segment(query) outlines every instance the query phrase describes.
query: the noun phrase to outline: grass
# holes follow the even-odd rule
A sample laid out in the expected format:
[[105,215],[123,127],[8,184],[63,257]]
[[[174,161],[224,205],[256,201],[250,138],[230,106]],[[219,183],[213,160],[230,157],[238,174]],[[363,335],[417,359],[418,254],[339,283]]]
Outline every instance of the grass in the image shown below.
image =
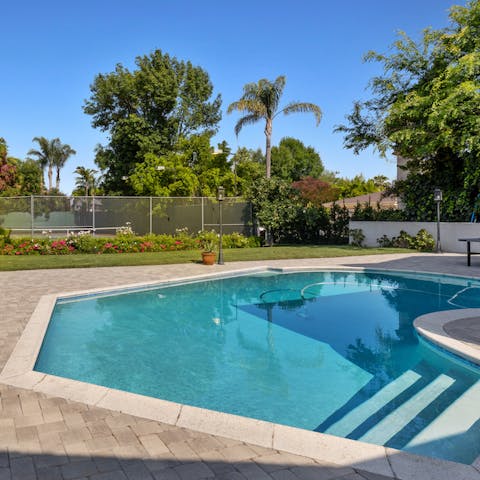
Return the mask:
[[[188,263],[200,263],[200,251],[174,251],[172,252],[138,253],[114,254],[86,254],[35,256],[0,256],[0,271],[47,269],[64,268],[99,267],[149,265]],[[325,246],[277,246],[269,248],[224,249],[224,262],[230,262],[239,261],[314,258],[321,258],[378,254],[395,253],[412,253],[412,250],[393,248],[359,248],[346,245],[336,246]]]

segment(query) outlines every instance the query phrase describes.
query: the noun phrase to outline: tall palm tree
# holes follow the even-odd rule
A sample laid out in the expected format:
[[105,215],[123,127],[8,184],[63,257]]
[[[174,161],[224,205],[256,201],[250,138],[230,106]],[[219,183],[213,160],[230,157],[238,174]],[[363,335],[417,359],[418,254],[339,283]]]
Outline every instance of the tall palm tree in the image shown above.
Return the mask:
[[[27,153],[35,157],[43,171],[47,168],[48,182],[48,191],[52,191],[53,185],[53,169],[56,168],[56,188],[58,191],[60,184],[60,170],[70,156],[76,153],[68,144],[62,144],[59,138],[55,138],[50,140],[42,136],[43,137],[34,137],[32,141],[38,143],[39,148],[38,150],[32,149]],[[45,184],[42,175],[42,179],[44,186]]]
[[62,144],[60,143],[55,153],[53,163],[55,167],[56,171],[56,190],[59,191],[60,187],[60,171],[64,166],[69,157],[76,154],[76,151],[67,144]]
[[89,192],[90,187],[90,193],[94,195],[97,181],[96,175],[98,171],[94,169],[90,169],[82,166],[78,166],[74,172],[79,176],[75,179],[75,183],[79,190],[83,189],[86,196],[88,196]]
[[285,76],[279,76],[274,82],[264,79],[259,80],[258,83],[248,83],[243,88],[243,95],[239,100],[230,104],[227,111],[228,113],[237,110],[245,114],[238,121],[235,127],[235,132],[237,137],[243,126],[255,123],[261,120],[266,120],[264,132],[266,137],[266,177],[270,179],[271,173],[271,145],[272,127],[273,119],[281,113],[288,115],[288,114],[300,112],[310,112],[314,114],[316,119],[316,125],[320,124],[322,113],[320,107],[313,103],[297,102],[291,102],[283,108],[279,110],[279,103],[285,86],[286,80]]
[[43,173],[42,178],[42,186],[45,190],[44,170],[48,167],[49,189],[50,191],[52,187],[52,178],[53,156],[53,152],[55,151],[55,147],[56,143],[60,141],[58,138],[50,140],[42,136],[43,137],[34,137],[32,141],[38,143],[39,148],[38,150],[32,149],[28,152],[28,155],[32,155],[39,164],[41,168]]

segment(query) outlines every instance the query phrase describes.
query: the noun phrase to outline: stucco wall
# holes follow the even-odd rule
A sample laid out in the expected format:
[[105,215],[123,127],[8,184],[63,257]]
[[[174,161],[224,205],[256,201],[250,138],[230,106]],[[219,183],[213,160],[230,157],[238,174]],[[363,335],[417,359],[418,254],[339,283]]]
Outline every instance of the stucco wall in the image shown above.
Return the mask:
[[[426,229],[436,240],[437,232],[437,224],[434,222],[397,222],[375,221],[350,221],[349,229],[361,229],[366,237],[364,243],[366,246],[373,247],[378,246],[377,239],[381,237],[385,234],[390,238],[398,235],[401,230],[405,231],[409,234],[414,236],[422,228]],[[442,252],[466,253],[466,243],[458,241],[458,238],[469,238],[476,237],[480,238],[480,223],[455,222],[440,222],[440,241]],[[480,243],[476,244],[472,244],[472,251],[480,251]]]

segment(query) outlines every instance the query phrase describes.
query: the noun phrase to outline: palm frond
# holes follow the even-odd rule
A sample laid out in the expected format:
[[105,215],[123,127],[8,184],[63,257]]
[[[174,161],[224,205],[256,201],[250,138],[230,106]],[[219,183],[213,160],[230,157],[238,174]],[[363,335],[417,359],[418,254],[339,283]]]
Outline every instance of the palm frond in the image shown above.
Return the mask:
[[316,121],[316,125],[318,126],[321,120],[322,116],[322,112],[319,106],[315,104],[306,102],[291,102],[285,107],[276,114],[283,113],[287,115],[293,113],[313,113],[315,117]]
[[235,129],[235,134],[238,136],[242,128],[246,125],[254,124],[263,118],[263,116],[257,114],[251,113],[253,114],[246,115],[239,119],[235,126],[234,131]]

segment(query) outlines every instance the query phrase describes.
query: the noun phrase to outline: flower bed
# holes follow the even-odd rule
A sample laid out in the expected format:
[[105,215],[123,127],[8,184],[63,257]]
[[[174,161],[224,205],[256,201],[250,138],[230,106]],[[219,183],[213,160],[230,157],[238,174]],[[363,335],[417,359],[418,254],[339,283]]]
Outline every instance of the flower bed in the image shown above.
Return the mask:
[[[7,235],[0,235],[0,255],[61,255],[81,253],[112,254],[187,250],[203,249],[204,238],[216,238],[218,243],[218,235],[214,232],[200,232],[196,235],[191,235],[185,230],[180,230],[174,235],[159,235],[151,234],[143,236],[137,236],[133,232],[120,230],[114,237],[97,237],[88,232],[80,232],[76,234],[71,234],[64,238],[11,238]],[[223,236],[223,248],[243,248],[260,246],[260,239],[256,237],[246,237],[237,233]]]

